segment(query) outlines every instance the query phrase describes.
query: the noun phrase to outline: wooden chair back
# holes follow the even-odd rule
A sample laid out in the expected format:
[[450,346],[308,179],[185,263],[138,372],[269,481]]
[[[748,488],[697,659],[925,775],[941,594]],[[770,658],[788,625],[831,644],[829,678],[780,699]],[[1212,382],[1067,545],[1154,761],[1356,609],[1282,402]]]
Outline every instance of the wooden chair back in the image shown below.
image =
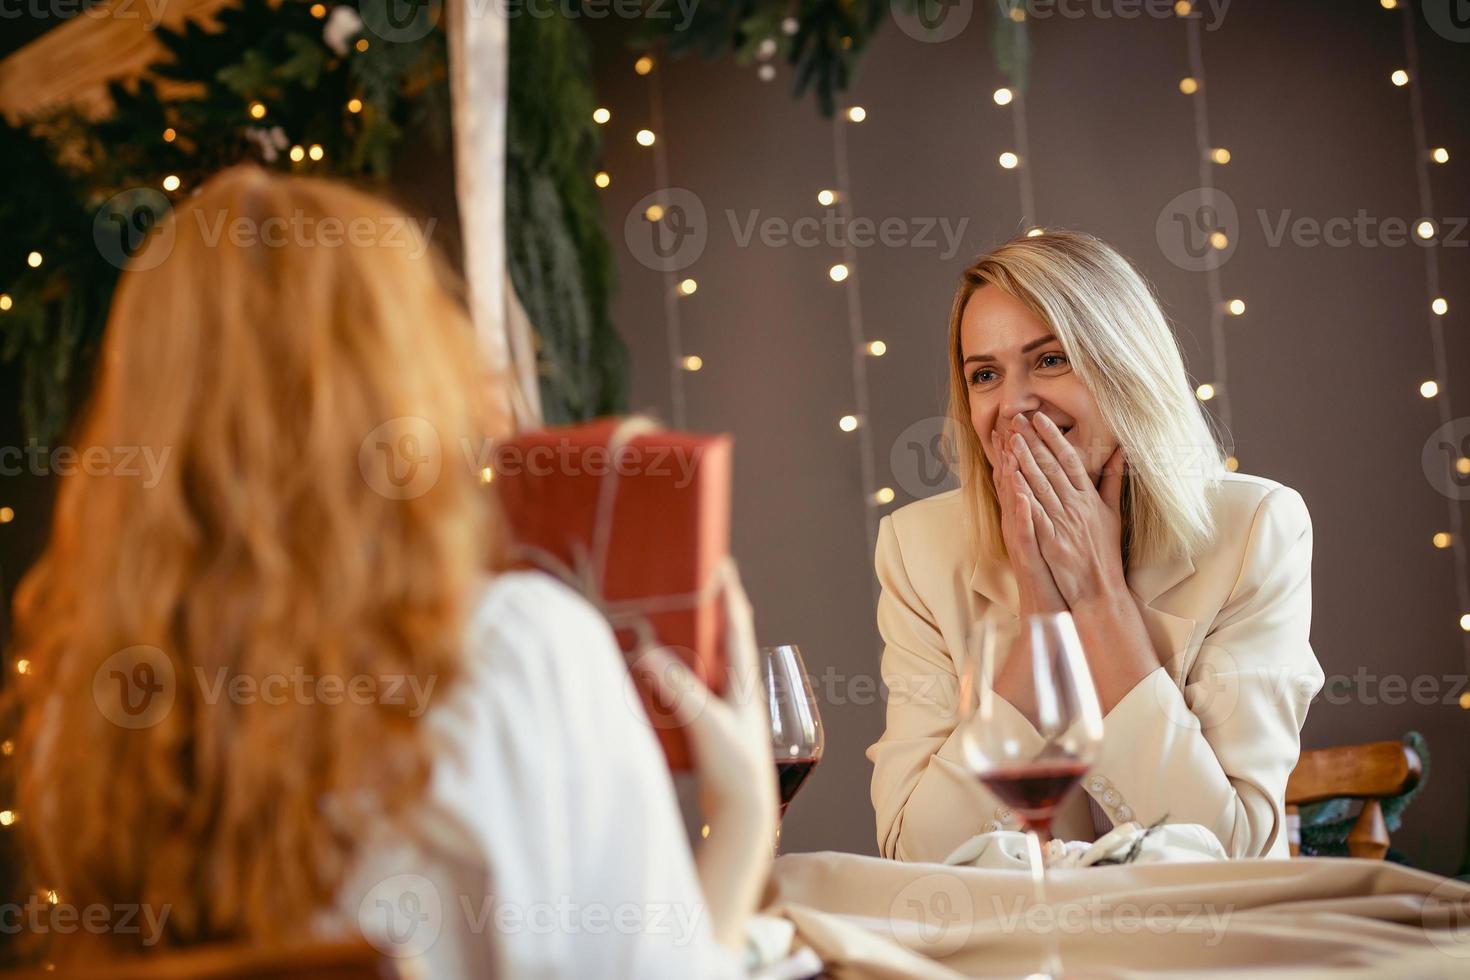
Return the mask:
[[[1354,798],[1363,800],[1362,809],[1349,834],[1347,843],[1350,856],[1381,860],[1387,854],[1389,838],[1381,807],[1381,801],[1407,791],[1417,784],[1422,774],[1422,765],[1417,753],[1401,742],[1385,741],[1304,751],[1289,779],[1285,796],[1288,814],[1294,818],[1300,806],[1335,798]],[[1291,842],[1292,855],[1299,853],[1298,839]]]

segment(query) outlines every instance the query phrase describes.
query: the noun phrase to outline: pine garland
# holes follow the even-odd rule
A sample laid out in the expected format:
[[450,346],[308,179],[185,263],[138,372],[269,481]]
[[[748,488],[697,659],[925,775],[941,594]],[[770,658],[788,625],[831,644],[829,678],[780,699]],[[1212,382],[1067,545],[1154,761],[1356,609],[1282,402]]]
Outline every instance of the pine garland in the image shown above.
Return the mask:
[[[107,235],[141,238],[142,226],[164,218],[163,180],[174,174],[184,195],[224,167],[248,160],[269,168],[389,184],[396,151],[408,133],[426,137],[447,154],[450,129],[445,37],[440,26],[415,39],[389,40],[363,29],[358,0],[323,6],[306,0],[241,0],[215,14],[217,27],[209,31],[190,21],[179,30],[155,29],[164,54],[134,86],[110,85],[113,112],[97,122],[68,110],[32,119],[18,127],[0,123],[0,178],[11,192],[0,199],[0,357],[21,367],[20,411],[28,436],[47,441],[64,428],[85,387],[86,369],[100,338],[119,268],[104,255]],[[517,290],[541,336],[538,370],[550,421],[567,421],[622,409],[627,362],[608,314],[613,268],[590,178],[597,145],[585,43],[578,26],[560,17],[513,19],[507,173],[508,264]],[[162,99],[155,78],[191,86],[187,97]],[[336,19],[347,25],[329,40],[323,28]],[[368,18],[383,0],[360,0]],[[140,210],[139,201],[161,202]]]

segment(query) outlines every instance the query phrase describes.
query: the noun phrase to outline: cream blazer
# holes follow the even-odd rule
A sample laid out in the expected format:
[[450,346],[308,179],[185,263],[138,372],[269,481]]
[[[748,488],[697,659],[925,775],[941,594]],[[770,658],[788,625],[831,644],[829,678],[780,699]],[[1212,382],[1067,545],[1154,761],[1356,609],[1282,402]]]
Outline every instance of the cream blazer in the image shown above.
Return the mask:
[[[1211,541],[1196,557],[1131,568],[1126,576],[1160,664],[1106,715],[1101,753],[1082,786],[1114,823],[1167,821],[1200,824],[1213,831],[1231,857],[1288,857],[1283,791],[1299,756],[1299,735],[1309,704],[1325,679],[1309,643],[1312,531],[1308,512],[1298,492],[1272,481],[1231,472],[1211,498],[1217,528]],[[881,669],[888,692],[887,729],[867,753],[874,766],[872,793],[880,852],[888,858],[940,862],[962,841],[987,830],[1020,828],[1017,818],[967,770],[955,730],[959,664],[972,628],[982,619],[1016,617],[1016,586],[1008,561],[987,556],[977,561],[968,543],[964,500],[957,489],[902,507],[881,521],[875,563],[881,589],[877,621],[885,644]],[[1079,792],[1060,808],[1053,832],[1067,839],[1093,839],[1095,826],[1085,797]],[[1004,722],[1022,738],[1040,737],[1018,712]]]

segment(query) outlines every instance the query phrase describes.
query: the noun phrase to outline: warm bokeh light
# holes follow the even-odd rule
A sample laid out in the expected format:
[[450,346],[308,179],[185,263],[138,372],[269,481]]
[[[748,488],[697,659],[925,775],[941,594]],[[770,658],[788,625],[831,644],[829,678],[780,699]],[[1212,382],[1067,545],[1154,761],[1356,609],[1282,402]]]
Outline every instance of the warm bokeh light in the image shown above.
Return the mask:
[[1232,157],[1230,151],[1225,148],[1221,147],[1212,149],[1210,155],[1211,161],[1218,165],[1224,165],[1229,163]]
[[480,479],[483,484],[489,484],[493,482],[495,474],[493,468],[486,466],[480,472]]
[[598,171],[594,176],[594,182],[597,187],[601,188],[605,188],[609,186],[611,182],[610,175],[605,171]]
[[1026,235],[1028,237],[1039,237],[1045,233],[1045,229],[1040,227],[1033,227],[1027,230]]
[[870,356],[879,357],[884,356],[887,350],[887,346],[885,342],[881,340],[875,340],[868,343],[867,350]]
[[172,127],[168,127],[163,132],[163,141],[171,143],[177,139],[177,131]]
[[655,204],[651,204],[645,210],[644,215],[645,219],[651,222],[657,222],[661,220],[664,215],[664,210],[661,205]]
[[1244,301],[1237,298],[1229,301],[1227,308],[1230,314],[1236,316],[1240,316],[1244,314],[1246,309],[1246,305]]
[[892,502],[895,498],[895,493],[891,487],[883,487],[875,492],[874,497],[877,503],[882,504],[887,504]]
[[298,145],[292,147],[289,153],[290,159],[294,162],[300,162],[305,159],[306,151],[302,146]]
[[311,14],[314,18],[321,19],[325,17],[327,13],[327,9],[325,5],[321,3],[316,3],[311,6],[310,11]]
[[823,189],[818,192],[817,199],[820,205],[825,206],[832,206],[836,201],[837,197],[835,192],[829,189]]
[[849,275],[849,269],[845,264],[839,263],[832,266],[829,270],[829,276],[833,282],[841,282],[847,279]]
[[360,38],[355,45],[355,50],[361,53],[366,52],[369,48],[369,41],[365,38]]
[[1209,235],[1209,240],[1212,247],[1217,250],[1223,250],[1229,246],[1229,239],[1226,233],[1222,231],[1216,230]]
[[704,363],[702,359],[699,355],[689,355],[683,358],[682,365],[685,370],[692,372],[696,372],[702,369]]
[[363,103],[361,99],[354,97],[347,102],[346,107],[349,113],[356,114],[361,112],[363,108]]
[[324,155],[324,148],[319,144],[312,144],[308,151],[308,155],[312,161],[319,161],[323,159]]
[[1196,79],[1192,77],[1185,77],[1179,81],[1179,88],[1180,92],[1186,95],[1190,95],[1194,94],[1198,91],[1199,85]]
[[259,120],[263,118],[267,113],[267,107],[262,103],[257,101],[250,104],[248,111],[251,118]]
[[838,424],[840,429],[845,432],[851,432],[857,430],[859,423],[856,415],[844,415],[839,420]]
[[1010,88],[1002,87],[995,90],[993,94],[993,99],[996,104],[1000,106],[1004,106],[1010,104],[1013,100],[1014,94]]
[[1226,457],[1225,462],[1226,469],[1231,472],[1237,472],[1239,468],[1239,461],[1237,457],[1231,455]]
[[1441,296],[1433,300],[1431,304],[1432,312],[1437,315],[1442,316],[1447,314],[1449,307],[1447,300]]
[[181,185],[181,179],[176,175],[170,174],[165,177],[162,182],[162,186],[165,191],[172,192],[177,191]]
[[698,284],[696,280],[692,278],[685,278],[678,284],[678,290],[682,295],[687,296],[693,295],[698,290]]
[[846,114],[849,121],[856,123],[861,123],[866,119],[867,115],[865,108],[861,106],[853,106],[848,109]]
[[1440,164],[1444,164],[1449,162],[1450,156],[1448,149],[1444,147],[1437,147],[1432,150],[1430,155],[1433,162]]
[[13,298],[7,293],[0,293],[0,311],[7,311],[11,309],[13,305]]
[[1434,534],[1432,539],[1434,547],[1438,549],[1445,549],[1449,548],[1452,542],[1452,536],[1447,532],[1441,531]]
[[27,254],[27,265],[32,268],[37,268],[41,266],[43,262],[43,257],[41,252],[32,250]]
[[1406,70],[1398,69],[1391,74],[1391,80],[1394,85],[1398,87],[1402,87],[1407,85],[1409,81],[1409,76]]
[[1008,151],[1001,153],[998,159],[999,165],[1005,169],[1013,169],[1019,165],[1019,157],[1014,152]]
[[8,506],[0,507],[0,524],[10,523],[14,518],[14,509]]
[[634,68],[635,72],[642,77],[652,72],[654,65],[654,60],[651,56],[645,55],[640,57],[635,61]]
[[645,129],[640,129],[636,135],[636,141],[641,145],[646,147],[654,145],[656,139],[655,135],[651,130]]
[[596,124],[605,124],[609,122],[611,117],[611,111],[604,107],[597,107],[593,113],[593,119]]
[[1422,239],[1426,240],[1430,239],[1435,235],[1436,227],[1432,220],[1424,219],[1416,225],[1416,234]]
[[1214,398],[1216,394],[1216,390],[1214,385],[1205,382],[1197,387],[1195,393],[1198,400],[1203,401],[1208,401]]
[[1419,390],[1421,396],[1427,399],[1434,398],[1439,392],[1439,387],[1437,381],[1431,379],[1421,383]]

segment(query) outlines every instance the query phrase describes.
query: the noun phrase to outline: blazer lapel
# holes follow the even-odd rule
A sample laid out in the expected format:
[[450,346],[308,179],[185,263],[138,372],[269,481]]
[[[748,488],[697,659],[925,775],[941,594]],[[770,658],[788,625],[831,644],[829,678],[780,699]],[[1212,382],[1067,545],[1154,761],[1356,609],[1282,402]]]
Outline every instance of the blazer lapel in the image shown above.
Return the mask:
[[[1152,643],[1161,663],[1176,673],[1179,668],[1170,666],[1191,647],[1196,620],[1178,616],[1155,607],[1169,591],[1195,573],[1196,567],[1187,556],[1131,568],[1127,574],[1128,585],[1134,596]],[[972,590],[1013,618],[1018,615],[1018,594],[1013,572],[1007,559],[983,554],[974,566],[969,583]]]

